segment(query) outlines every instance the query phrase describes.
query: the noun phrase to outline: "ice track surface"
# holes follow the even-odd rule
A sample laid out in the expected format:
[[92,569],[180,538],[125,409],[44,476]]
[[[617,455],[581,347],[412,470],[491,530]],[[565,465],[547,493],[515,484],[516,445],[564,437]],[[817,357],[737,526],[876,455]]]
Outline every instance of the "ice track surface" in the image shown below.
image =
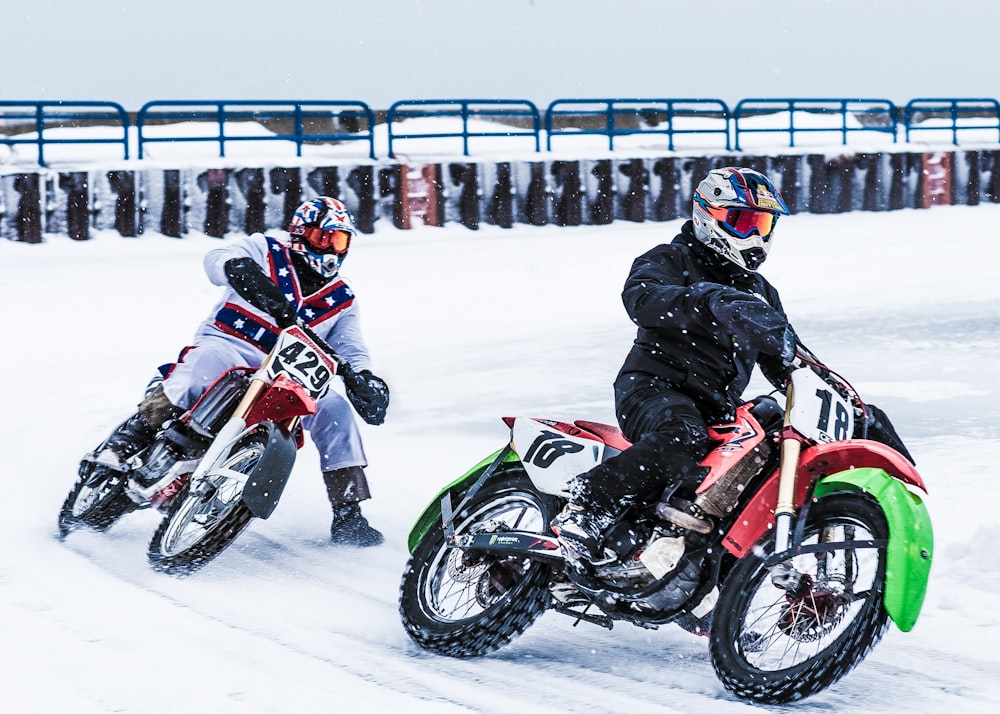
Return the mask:
[[[154,235],[129,240],[104,232],[85,244],[51,235],[42,246],[0,243],[0,330],[3,334],[0,475],[6,506],[0,525],[0,678],[5,712],[521,712],[756,712],[724,691],[711,670],[706,641],[669,626],[651,632],[620,623],[611,632],[549,612],[508,648],[481,660],[452,660],[425,653],[409,641],[398,622],[397,595],[409,526],[437,490],[503,443],[507,432],[498,417],[515,414],[612,421],[611,383],[633,335],[617,294],[634,256],[675,234],[680,223],[617,224],[601,227],[383,230],[357,239],[343,271],[354,282],[376,367],[394,389],[385,426],[364,427],[374,496],[364,512],[388,536],[385,546],[367,550],[326,546],[329,514],[314,453],[306,446],[273,518],[254,522],[236,544],[194,576],[180,579],[152,572],[144,553],[157,514],[131,513],[104,535],[78,531],[61,543],[55,536],[55,517],[82,454],[129,412],[155,366],[173,358],[218,296],[201,272],[200,257],[219,241],[196,235],[180,240]],[[863,664],[834,687],[800,704],[774,711],[879,713],[948,711],[993,712],[1000,706],[995,595],[1000,582],[1000,521],[995,508],[1000,352],[1000,290],[989,227],[1000,220],[1000,205],[783,218],[765,273],[776,285],[804,342],[891,414],[929,484],[937,547],[928,597],[916,628],[906,635],[893,628]]]

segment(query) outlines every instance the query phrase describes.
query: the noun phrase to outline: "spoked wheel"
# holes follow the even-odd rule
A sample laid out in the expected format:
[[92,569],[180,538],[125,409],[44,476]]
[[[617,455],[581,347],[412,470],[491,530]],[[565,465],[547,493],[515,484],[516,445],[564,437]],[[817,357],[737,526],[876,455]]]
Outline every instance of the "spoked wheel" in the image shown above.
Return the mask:
[[[427,533],[415,549],[404,571],[400,595],[400,612],[405,631],[420,646],[440,654],[458,657],[480,656],[498,649],[523,632],[548,607],[550,600],[547,584],[550,577],[550,567],[529,559],[478,554],[448,547],[440,520]],[[456,533],[519,531],[545,532],[557,506],[556,499],[537,493],[524,471],[516,468],[487,482],[469,505],[456,516]]]
[[158,571],[176,575],[186,575],[201,567],[219,554],[235,540],[254,517],[242,499],[246,475],[251,473],[260,461],[267,447],[266,432],[260,431],[244,435],[233,449],[195,483],[189,483],[174,497],[165,516],[151,539],[147,554],[150,564]]
[[58,516],[58,533],[60,538],[65,538],[71,531],[81,528],[87,528],[100,531],[106,530],[122,516],[138,507],[125,493],[126,477],[124,473],[108,466],[85,461],[81,466],[78,479],[64,501]]
[[783,704],[810,696],[833,684],[860,662],[885,633],[889,619],[883,605],[885,566],[885,548],[863,547],[863,542],[888,538],[888,526],[878,505],[861,494],[837,494],[814,503],[805,532],[804,546],[829,542],[830,548],[793,557],[791,564],[801,576],[793,593],[775,586],[762,560],[751,555],[739,561],[727,578],[715,610],[710,643],[713,665],[724,686],[740,698],[768,704]]

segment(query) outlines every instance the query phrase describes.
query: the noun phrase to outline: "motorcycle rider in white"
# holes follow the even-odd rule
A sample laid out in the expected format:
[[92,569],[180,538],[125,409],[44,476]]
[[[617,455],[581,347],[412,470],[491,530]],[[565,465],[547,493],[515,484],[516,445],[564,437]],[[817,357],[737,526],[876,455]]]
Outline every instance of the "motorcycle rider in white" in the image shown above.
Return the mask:
[[382,544],[383,536],[362,516],[359,503],[371,497],[365,471],[367,460],[352,408],[369,424],[382,424],[390,394],[386,382],[373,374],[370,356],[362,334],[354,292],[338,272],[357,229],[346,206],[338,199],[322,196],[304,202],[296,211],[289,226],[289,241],[256,233],[208,252],[203,263],[211,283],[225,287],[225,293],[195,333],[194,342],[170,368],[161,384],[149,391],[134,415],[111,436],[107,445],[123,461],[149,444],[162,424],[190,407],[223,372],[235,366],[259,367],[282,329],[300,320],[328,343],[350,365],[343,373],[347,398],[333,389],[317,403],[317,413],[302,420],[319,452],[324,481],[333,511],[331,539],[334,543],[367,546]]

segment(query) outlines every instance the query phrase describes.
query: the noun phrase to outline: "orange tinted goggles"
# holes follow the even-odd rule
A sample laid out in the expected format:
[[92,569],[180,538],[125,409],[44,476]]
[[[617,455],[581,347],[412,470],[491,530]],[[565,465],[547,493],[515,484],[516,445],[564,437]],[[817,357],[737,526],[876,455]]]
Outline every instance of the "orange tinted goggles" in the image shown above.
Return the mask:
[[747,238],[756,232],[763,240],[769,238],[777,218],[775,214],[753,210],[717,208],[709,206],[705,208],[709,214],[719,222],[724,224],[733,234],[741,238]]
[[317,227],[306,227],[302,229],[300,234],[304,240],[318,250],[325,251],[331,250],[335,253],[343,253],[347,251],[349,247],[351,239],[351,234],[345,231],[336,229],[321,229]]

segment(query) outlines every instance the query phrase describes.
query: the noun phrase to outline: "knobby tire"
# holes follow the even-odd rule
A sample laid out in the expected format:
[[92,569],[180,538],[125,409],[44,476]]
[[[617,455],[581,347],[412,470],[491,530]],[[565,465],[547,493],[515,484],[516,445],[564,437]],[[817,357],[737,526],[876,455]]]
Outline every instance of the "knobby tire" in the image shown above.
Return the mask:
[[183,506],[188,496],[188,486],[177,494],[151,539],[147,553],[148,560],[153,569],[166,574],[182,576],[189,575],[207,564],[233,543],[254,517],[244,503],[239,503],[200,540],[190,548],[173,556],[162,553],[161,544],[173,517]]
[[[552,572],[549,567],[536,561],[469,554],[447,547],[440,519],[425,535],[415,549],[404,570],[400,588],[400,614],[405,631],[420,647],[442,655],[462,658],[482,656],[499,649],[521,634],[549,607],[551,600],[547,585]],[[507,529],[545,531],[558,506],[557,500],[537,492],[522,469],[514,468],[498,474],[483,486],[463,512],[455,514],[456,533],[468,532],[487,523],[502,521]],[[456,506],[463,496],[452,495]]]
[[[859,664],[879,641],[888,627],[888,616],[884,608],[885,552],[883,548],[831,550],[824,570],[809,570],[808,564],[821,562],[819,554],[798,556],[795,567],[815,578],[816,585],[807,597],[790,599],[771,583],[770,574],[761,559],[751,554],[738,561],[725,581],[716,606],[710,636],[710,649],[713,666],[723,685],[736,696],[758,703],[775,705],[798,701],[831,686]],[[821,528],[850,533],[858,540],[888,538],[888,526],[879,505],[862,494],[833,494],[813,504],[805,531],[806,542],[815,542]],[[834,593],[822,606],[823,596]],[[830,585],[823,590],[824,577]]]
[[[83,528],[99,531],[105,531],[124,515],[136,509],[137,505],[125,493],[125,475],[107,467],[88,463],[82,468],[80,475],[61,506],[57,520],[59,538],[65,538],[71,531]],[[94,497],[94,501],[76,513],[80,499],[96,491],[102,491]]]
[[[178,552],[171,553],[167,543],[177,519],[191,517],[185,522],[180,524],[181,534],[197,518],[192,514],[201,506],[213,502],[215,497],[200,495],[192,490],[193,484],[189,482],[172,500],[165,515],[150,541],[147,553],[149,563],[157,571],[173,575],[188,575],[208,563],[234,542],[254,517],[242,498],[242,489],[232,497],[226,500],[226,510],[214,523],[203,529],[205,534]],[[206,477],[211,479],[216,468],[247,474],[251,473],[267,448],[267,432],[251,432],[242,437],[238,443],[214,465],[207,470]],[[228,484],[223,488],[233,488]]]

